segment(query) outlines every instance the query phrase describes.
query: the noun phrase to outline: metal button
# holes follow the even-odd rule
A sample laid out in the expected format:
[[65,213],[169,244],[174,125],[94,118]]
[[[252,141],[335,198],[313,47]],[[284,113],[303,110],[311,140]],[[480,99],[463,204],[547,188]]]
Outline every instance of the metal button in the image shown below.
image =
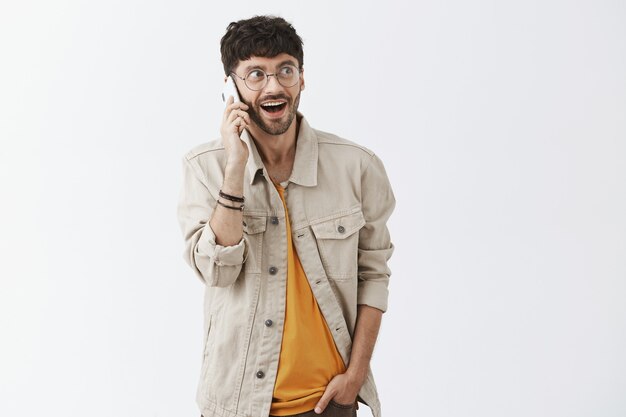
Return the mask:
[[273,322],[271,319],[268,319],[265,321],[265,325],[268,327],[272,326]]
[[257,378],[263,378],[264,376],[264,372],[259,370],[256,374]]
[[341,224],[337,229],[339,233],[344,233],[345,231],[345,229]]
[[277,217],[273,216],[272,218],[271,216],[271,223],[275,225],[279,223],[279,221]]
[[278,269],[275,267],[273,266],[269,268],[269,272],[271,275],[275,275],[276,274]]

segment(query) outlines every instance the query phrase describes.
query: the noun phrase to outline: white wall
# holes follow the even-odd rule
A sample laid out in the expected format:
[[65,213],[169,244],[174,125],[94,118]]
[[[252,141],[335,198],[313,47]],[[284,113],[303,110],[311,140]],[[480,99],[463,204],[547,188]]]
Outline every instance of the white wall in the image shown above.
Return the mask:
[[[305,88],[300,108],[314,127],[355,140],[377,152],[385,163],[399,203],[389,225],[397,249],[392,259],[391,296],[372,363],[385,416],[567,417],[626,416],[626,47],[626,4],[618,1],[519,1],[326,2],[62,1],[3,2],[0,8],[0,198],[0,416],[198,416],[194,398],[200,365],[202,286],[182,259],[182,240],[175,213],[181,178],[180,157],[191,147],[217,137],[222,112],[219,40],[230,21],[263,13],[278,13],[293,23],[305,42]],[[370,416],[362,406],[359,417]]]

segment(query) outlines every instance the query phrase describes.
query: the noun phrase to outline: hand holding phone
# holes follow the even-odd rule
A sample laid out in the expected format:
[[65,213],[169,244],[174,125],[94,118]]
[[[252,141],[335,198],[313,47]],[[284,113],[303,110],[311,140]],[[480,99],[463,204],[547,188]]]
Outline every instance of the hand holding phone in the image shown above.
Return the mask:
[[226,106],[223,117],[221,129],[222,139],[228,156],[228,160],[231,161],[245,164],[248,158],[249,150],[246,143],[249,139],[246,129],[250,122],[249,116],[247,112],[248,106],[240,100],[236,85],[232,77],[228,75],[222,95],[222,99],[226,102]]

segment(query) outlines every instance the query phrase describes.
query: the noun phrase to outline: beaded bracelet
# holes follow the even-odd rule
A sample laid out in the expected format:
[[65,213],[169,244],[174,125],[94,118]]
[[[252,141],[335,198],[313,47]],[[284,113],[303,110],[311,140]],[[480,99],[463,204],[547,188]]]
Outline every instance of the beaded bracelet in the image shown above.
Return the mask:
[[242,205],[237,207],[233,206],[227,205],[223,203],[219,200],[217,200],[217,203],[224,207],[235,210],[243,211],[244,206],[242,203]]
[[231,201],[244,203],[244,197],[239,197],[231,195],[225,193],[221,190],[219,190],[219,196]]

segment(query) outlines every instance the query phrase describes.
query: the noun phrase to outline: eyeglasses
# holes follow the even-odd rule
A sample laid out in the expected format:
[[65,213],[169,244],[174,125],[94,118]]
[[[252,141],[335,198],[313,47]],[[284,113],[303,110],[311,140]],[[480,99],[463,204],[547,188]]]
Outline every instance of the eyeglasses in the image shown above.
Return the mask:
[[300,70],[293,65],[287,64],[289,65],[282,66],[276,73],[268,74],[264,71],[260,69],[253,69],[248,72],[245,77],[240,77],[232,71],[232,74],[243,80],[245,84],[250,90],[257,91],[262,90],[267,84],[270,76],[276,76],[278,83],[286,88],[291,87],[297,84],[300,78]]

